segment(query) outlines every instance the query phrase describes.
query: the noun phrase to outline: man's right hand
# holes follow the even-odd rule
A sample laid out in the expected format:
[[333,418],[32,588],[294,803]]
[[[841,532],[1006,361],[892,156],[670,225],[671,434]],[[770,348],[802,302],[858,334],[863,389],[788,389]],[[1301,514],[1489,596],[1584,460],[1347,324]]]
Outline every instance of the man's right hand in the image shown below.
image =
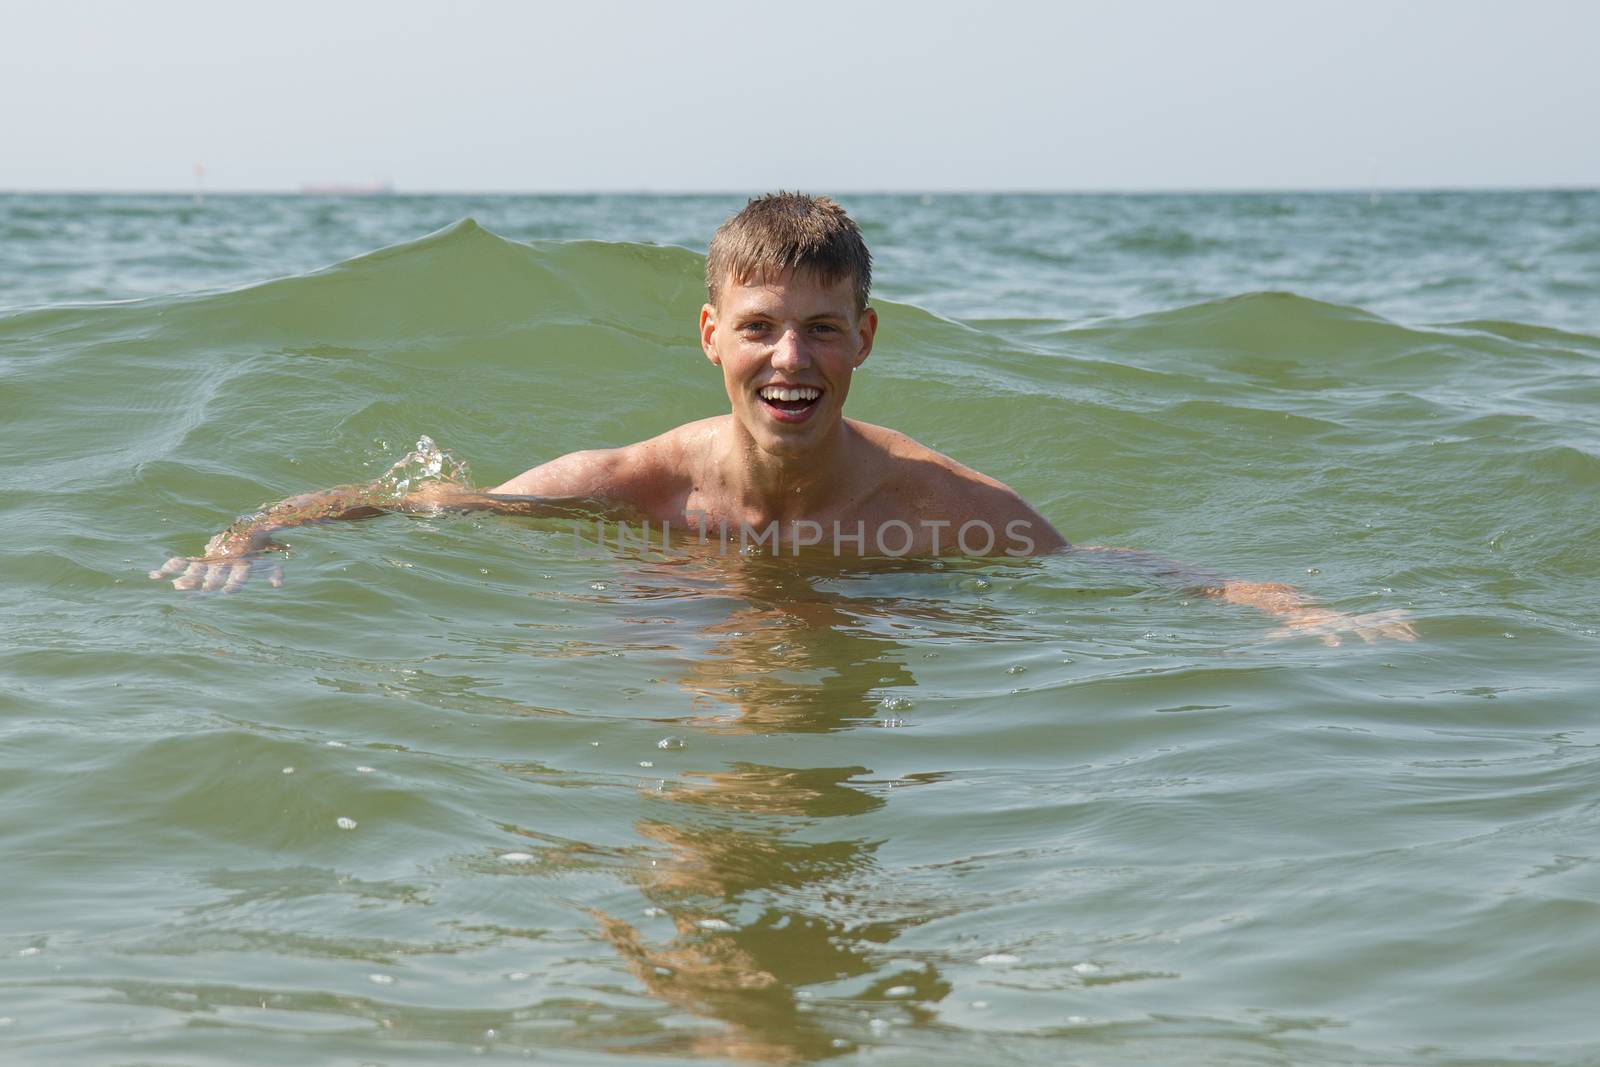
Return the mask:
[[270,532],[286,524],[269,524],[257,513],[238,522],[214,536],[206,545],[203,555],[195,557],[174,557],[148,574],[150,578],[158,580],[174,576],[172,584],[177,590],[236,592],[259,569],[265,573],[269,586],[282,587],[282,565],[262,558],[264,553],[283,551],[285,546],[270,539]]
[[257,571],[264,572],[271,587],[282,586],[282,567],[261,558],[264,553],[285,548],[270,538],[277,531],[326,521],[360,519],[391,512],[430,515],[459,511],[489,511],[501,514],[527,516],[584,515],[592,500],[553,500],[541,497],[479,492],[460,482],[424,481],[398,498],[381,481],[366,484],[340,486],[292,497],[242,517],[211,539],[200,557],[174,557],[148,575],[153,579],[171,579],[174,589],[235,592]]
[[385,509],[372,503],[379,489],[375,484],[342,486],[292,497],[240,518],[209,540],[202,555],[195,557],[174,557],[148,575],[154,580],[172,578],[172,585],[179,590],[235,592],[258,570],[263,571],[272,587],[282,586],[282,569],[278,562],[261,559],[264,552],[283,550],[284,546],[270,539],[276,531],[328,520],[358,518],[381,514]]
[[275,588],[283,585],[283,569],[276,561],[262,558],[263,552],[269,549],[282,549],[275,543],[269,542],[261,547],[242,552],[194,557],[173,557],[160,567],[148,573],[151,579],[172,578],[174,588],[180,590],[220,591],[224,593],[235,593],[258,571],[264,573],[268,584]]

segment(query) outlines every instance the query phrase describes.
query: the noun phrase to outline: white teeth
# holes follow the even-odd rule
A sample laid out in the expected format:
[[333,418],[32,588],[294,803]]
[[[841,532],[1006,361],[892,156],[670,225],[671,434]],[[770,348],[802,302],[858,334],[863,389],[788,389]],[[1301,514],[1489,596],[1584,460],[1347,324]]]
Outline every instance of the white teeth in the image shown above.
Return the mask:
[[807,401],[817,399],[820,395],[820,390],[812,387],[785,388],[774,386],[767,386],[760,389],[760,396],[767,400],[796,401]]

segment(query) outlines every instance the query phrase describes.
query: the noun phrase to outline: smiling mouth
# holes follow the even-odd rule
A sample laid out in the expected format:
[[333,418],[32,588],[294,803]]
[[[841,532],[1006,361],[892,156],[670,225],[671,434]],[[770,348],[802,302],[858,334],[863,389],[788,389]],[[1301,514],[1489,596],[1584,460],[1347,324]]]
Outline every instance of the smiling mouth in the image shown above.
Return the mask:
[[782,386],[770,385],[759,389],[758,395],[768,409],[782,421],[803,421],[813,410],[823,393],[820,389],[810,386]]

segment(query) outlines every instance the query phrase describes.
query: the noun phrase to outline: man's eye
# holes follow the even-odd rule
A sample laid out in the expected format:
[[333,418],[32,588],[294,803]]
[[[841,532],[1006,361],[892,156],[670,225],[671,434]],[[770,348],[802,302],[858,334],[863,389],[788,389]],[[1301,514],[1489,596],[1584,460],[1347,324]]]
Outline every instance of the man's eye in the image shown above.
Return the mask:
[[765,332],[769,326],[765,323],[761,322],[744,323],[740,328],[740,332],[753,334]]
[[831,324],[824,324],[814,324],[813,331],[819,333],[835,333],[839,332],[838,328]]

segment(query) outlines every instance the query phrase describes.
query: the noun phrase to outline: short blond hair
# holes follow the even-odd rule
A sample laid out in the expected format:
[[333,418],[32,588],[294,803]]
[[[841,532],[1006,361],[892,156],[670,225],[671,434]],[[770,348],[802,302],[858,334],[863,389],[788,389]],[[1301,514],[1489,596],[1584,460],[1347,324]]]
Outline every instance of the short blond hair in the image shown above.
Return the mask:
[[744,209],[724,222],[713,237],[707,258],[706,279],[710,303],[717,307],[724,281],[731,278],[736,284],[789,271],[809,272],[827,286],[846,278],[852,280],[857,312],[866,309],[871,282],[871,257],[858,227],[839,204],[827,197],[780,191],[751,199]]

